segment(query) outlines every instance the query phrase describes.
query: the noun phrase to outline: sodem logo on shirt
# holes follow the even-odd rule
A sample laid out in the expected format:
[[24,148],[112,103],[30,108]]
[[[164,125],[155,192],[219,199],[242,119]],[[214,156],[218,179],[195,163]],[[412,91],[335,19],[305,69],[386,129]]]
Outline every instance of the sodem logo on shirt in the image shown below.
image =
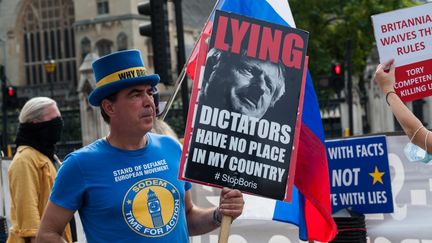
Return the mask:
[[129,189],[124,198],[122,207],[124,220],[132,230],[138,234],[148,237],[159,237],[167,234],[174,229],[178,221],[180,208],[180,193],[172,184],[164,180],[156,178],[149,178],[136,183]]

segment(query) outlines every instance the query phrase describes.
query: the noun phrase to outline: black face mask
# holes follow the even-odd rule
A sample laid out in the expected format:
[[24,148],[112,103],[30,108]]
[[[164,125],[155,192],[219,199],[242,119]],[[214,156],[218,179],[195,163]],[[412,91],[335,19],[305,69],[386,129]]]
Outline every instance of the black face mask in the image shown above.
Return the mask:
[[55,144],[59,141],[61,137],[61,133],[63,126],[63,121],[61,117],[58,117],[48,121],[37,123],[20,123],[16,140],[16,146],[25,145],[31,146],[39,151],[48,157],[52,160],[54,155],[55,148]]

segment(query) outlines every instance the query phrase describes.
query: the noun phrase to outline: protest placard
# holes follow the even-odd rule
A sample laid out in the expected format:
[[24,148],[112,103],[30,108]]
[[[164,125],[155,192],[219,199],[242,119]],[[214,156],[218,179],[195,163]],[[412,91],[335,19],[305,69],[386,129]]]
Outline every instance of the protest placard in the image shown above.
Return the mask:
[[300,30],[258,20],[235,14],[217,11],[214,18],[214,25],[204,70],[201,74],[200,82],[194,84],[185,136],[185,141],[179,178],[212,186],[236,188],[242,191],[280,200],[290,200],[296,156],[295,150],[298,139],[307,63],[306,53],[308,33]]
[[333,213],[344,208],[349,208],[358,213],[393,213],[393,200],[386,140],[386,136],[373,136],[367,137],[331,140],[326,141],[331,187],[331,199]]
[[381,63],[394,58],[396,67],[396,78],[395,89],[401,100],[405,102],[423,98],[432,95],[432,4],[425,4],[419,6],[397,10],[372,16],[376,42]]

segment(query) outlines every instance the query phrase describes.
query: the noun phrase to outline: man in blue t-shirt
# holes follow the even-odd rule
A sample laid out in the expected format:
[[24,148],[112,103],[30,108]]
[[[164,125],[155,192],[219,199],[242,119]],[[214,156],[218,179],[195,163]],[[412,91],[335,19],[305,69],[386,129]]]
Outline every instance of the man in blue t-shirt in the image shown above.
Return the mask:
[[234,220],[242,213],[244,201],[241,191],[222,188],[219,207],[203,209],[192,204],[190,189],[191,183],[178,180],[179,162],[181,154],[181,146],[177,141],[169,137],[150,133],[155,117],[156,109],[153,98],[154,88],[160,80],[158,74],[147,75],[139,50],[129,50],[114,53],[101,58],[92,63],[96,79],[96,88],[89,96],[89,102],[94,106],[100,106],[103,118],[109,124],[110,132],[108,136],[68,155],[58,173],[46,210],[42,219],[37,240],[41,242],[63,242],[61,235],[74,212],[78,210],[88,242],[188,242],[189,235],[204,234],[219,227],[222,215],[231,216]]

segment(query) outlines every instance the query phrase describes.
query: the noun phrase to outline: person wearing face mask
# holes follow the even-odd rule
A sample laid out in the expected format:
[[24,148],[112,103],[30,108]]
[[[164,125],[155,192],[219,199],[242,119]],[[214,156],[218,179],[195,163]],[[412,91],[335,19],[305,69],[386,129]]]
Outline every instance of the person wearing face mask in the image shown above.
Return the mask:
[[396,93],[394,88],[395,82],[395,68],[394,59],[390,60],[377,66],[375,77],[376,82],[385,96],[386,101],[395,117],[410,140],[410,141],[404,148],[404,153],[411,162],[432,163],[432,138],[431,131],[424,127],[422,123],[404,104]]
[[[35,238],[39,228],[41,219],[48,200],[49,195],[53,186],[56,173],[59,163],[58,159],[55,155],[55,145],[60,139],[63,123],[59,110],[55,101],[46,97],[37,97],[29,100],[23,107],[19,115],[19,127],[15,142],[17,149],[16,153],[8,170],[8,176],[11,199],[11,221],[12,225],[7,242],[10,243],[35,242]],[[70,228],[67,227],[64,234],[67,241],[71,242]]]

